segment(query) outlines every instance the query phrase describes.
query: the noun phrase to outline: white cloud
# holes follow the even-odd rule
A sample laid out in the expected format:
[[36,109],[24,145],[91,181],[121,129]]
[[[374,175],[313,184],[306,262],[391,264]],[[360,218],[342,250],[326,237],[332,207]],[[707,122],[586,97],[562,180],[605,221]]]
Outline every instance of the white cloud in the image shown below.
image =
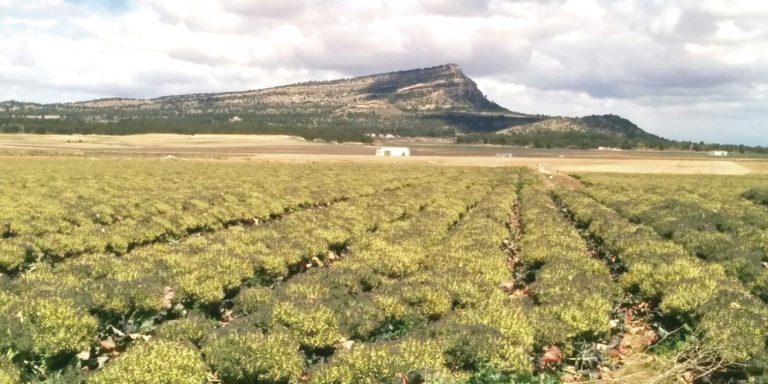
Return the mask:
[[[768,145],[768,136],[757,128],[768,125],[768,111],[758,106],[765,102],[768,65],[768,2],[741,0],[679,0],[659,2],[636,0],[490,0],[486,1],[454,0],[391,1],[373,0],[266,0],[257,2],[241,0],[136,0],[116,9],[108,9],[94,0],[30,0],[22,3],[0,0],[0,83],[0,99],[61,101],[110,96],[149,97],[177,93],[251,89],[309,80],[317,80],[456,62],[496,101],[515,111],[567,115],[620,112],[653,132],[676,138],[737,140],[741,137]],[[723,126],[733,127],[733,133],[726,134]]]
[[7,17],[0,19],[0,24],[8,26],[20,26],[37,29],[49,29],[54,27],[59,24],[56,20],[50,19],[42,19],[22,18],[18,18]]
[[596,20],[602,19],[606,12],[598,3],[597,0],[567,0],[564,6],[565,10],[570,13],[584,18]]

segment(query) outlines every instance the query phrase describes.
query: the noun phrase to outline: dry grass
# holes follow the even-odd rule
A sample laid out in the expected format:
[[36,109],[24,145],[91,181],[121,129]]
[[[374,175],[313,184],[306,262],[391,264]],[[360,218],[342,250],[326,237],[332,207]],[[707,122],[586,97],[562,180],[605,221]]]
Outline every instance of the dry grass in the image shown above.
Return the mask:
[[671,153],[666,156],[660,152],[649,153],[626,151],[620,153],[570,150],[556,151],[519,150],[515,157],[496,157],[494,151],[507,149],[445,145],[416,145],[411,149],[414,156],[406,158],[385,158],[373,156],[376,147],[362,144],[333,144],[309,142],[299,138],[288,136],[242,135],[191,135],[157,134],[120,136],[0,134],[0,154],[43,155],[63,155],[97,157],[159,158],[170,155],[185,159],[216,159],[234,161],[323,162],[342,163],[357,162],[427,164],[462,166],[521,166],[537,168],[541,165],[554,174],[599,172],[620,173],[691,174],[741,175],[753,173],[768,174],[768,160],[727,160],[685,156]]

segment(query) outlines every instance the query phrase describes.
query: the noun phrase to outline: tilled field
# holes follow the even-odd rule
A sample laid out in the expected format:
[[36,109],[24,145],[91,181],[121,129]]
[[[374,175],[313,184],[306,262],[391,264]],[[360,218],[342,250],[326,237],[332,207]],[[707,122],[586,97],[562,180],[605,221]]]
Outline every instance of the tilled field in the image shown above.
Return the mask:
[[0,161],[0,357],[0,382],[128,383],[295,383],[489,383],[605,380],[637,382],[637,356],[653,356],[642,377],[662,382],[705,375],[713,380],[760,379],[765,362],[768,234],[767,179],[759,176],[692,178],[661,176],[589,175],[564,183],[523,168],[436,167],[420,164],[295,164],[187,162],[25,158]]

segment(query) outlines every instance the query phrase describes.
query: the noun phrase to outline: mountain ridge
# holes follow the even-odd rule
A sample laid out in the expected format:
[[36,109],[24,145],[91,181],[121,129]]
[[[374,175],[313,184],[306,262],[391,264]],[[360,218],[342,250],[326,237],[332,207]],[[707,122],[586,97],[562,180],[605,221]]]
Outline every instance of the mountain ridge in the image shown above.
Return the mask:
[[323,138],[340,141],[367,141],[371,133],[392,133],[403,136],[459,137],[481,134],[514,135],[541,134],[545,132],[575,132],[633,139],[642,145],[662,139],[644,131],[624,118],[620,123],[609,117],[562,118],[514,112],[488,99],[473,80],[456,63],[325,81],[311,81],[253,90],[199,93],[162,96],[148,99],[126,98],[105,98],[65,103],[42,104],[7,101],[0,103],[0,132],[58,132],[123,134],[157,132],[180,133],[274,133],[297,134],[306,138]]

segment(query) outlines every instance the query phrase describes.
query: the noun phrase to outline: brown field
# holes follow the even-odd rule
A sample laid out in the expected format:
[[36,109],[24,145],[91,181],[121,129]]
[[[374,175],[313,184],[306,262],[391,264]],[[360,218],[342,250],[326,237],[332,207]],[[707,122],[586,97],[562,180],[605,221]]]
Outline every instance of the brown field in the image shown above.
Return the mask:
[[[553,173],[614,172],[627,173],[704,174],[737,175],[752,174],[768,174],[768,158],[748,157],[712,158],[700,153],[663,151],[630,151],[610,152],[587,150],[533,149],[478,145],[451,145],[439,142],[435,143],[414,142],[409,144],[413,156],[405,158],[387,158],[374,156],[376,145],[316,143],[289,136],[235,135],[188,135],[158,134],[119,136],[0,134],[0,154],[8,156],[29,155],[54,156],[79,156],[97,158],[129,157],[148,158],[210,159],[233,161],[332,162],[420,163],[466,166],[526,166]],[[497,154],[507,154],[513,157],[498,157]]]

